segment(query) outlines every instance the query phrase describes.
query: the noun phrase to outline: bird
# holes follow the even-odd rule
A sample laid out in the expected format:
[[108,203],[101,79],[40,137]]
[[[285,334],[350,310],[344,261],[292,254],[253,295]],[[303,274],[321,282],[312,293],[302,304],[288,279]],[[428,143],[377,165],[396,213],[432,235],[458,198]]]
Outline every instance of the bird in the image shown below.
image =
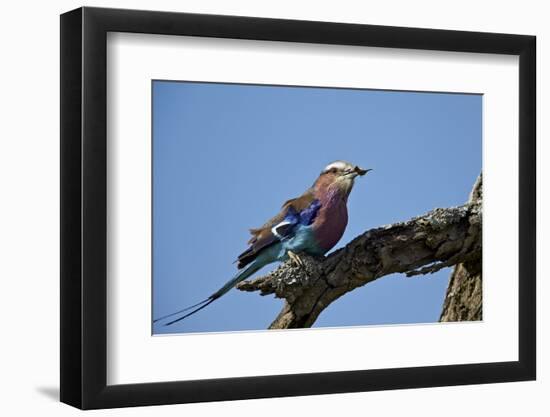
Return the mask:
[[363,169],[346,161],[338,160],[327,165],[312,185],[299,197],[286,201],[278,214],[267,221],[261,227],[250,229],[251,237],[248,243],[248,247],[236,260],[238,271],[235,276],[207,298],[193,305],[153,320],[154,323],[185,313],[187,313],[166,323],[165,326],[170,326],[193,315],[224,295],[242,281],[248,278],[264,266],[272,263],[290,260],[299,267],[303,267],[303,262],[299,254],[304,253],[311,256],[323,256],[336,245],[344,233],[348,222],[347,202],[356,178],[364,175],[373,169]]

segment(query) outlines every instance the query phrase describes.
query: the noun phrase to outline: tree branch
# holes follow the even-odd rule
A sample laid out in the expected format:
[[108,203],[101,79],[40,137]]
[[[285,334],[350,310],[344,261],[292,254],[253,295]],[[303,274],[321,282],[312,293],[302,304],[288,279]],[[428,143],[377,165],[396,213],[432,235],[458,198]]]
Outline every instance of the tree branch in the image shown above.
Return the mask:
[[[478,259],[463,263],[456,264],[451,275],[439,321],[443,322],[460,321],[477,321],[482,320],[482,258],[481,255]],[[471,203],[481,202],[482,198],[482,182],[480,176],[473,188],[469,201]],[[481,235],[480,237],[480,246],[481,244]]]
[[348,292],[389,274],[404,273],[409,277],[423,274],[434,273],[442,268],[458,264],[475,262],[481,259],[482,202],[481,197],[462,206],[443,209],[439,208],[405,222],[398,223],[369,230],[357,237],[343,248],[325,257],[315,258],[300,254],[305,266],[299,267],[288,261],[282,264],[274,271],[257,279],[240,283],[237,288],[243,291],[259,291],[261,295],[273,294],[286,300],[284,307],[269,328],[275,329],[311,327],[321,312],[334,301]]

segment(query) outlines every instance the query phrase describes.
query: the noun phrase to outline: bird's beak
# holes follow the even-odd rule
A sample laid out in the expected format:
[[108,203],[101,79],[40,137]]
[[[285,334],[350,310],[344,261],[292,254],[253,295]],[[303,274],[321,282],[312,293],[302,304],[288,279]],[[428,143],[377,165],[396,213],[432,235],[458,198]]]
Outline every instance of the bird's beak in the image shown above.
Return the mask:
[[368,172],[373,170],[371,169],[363,169],[357,166],[356,166],[354,170],[357,175],[362,176],[366,174]]

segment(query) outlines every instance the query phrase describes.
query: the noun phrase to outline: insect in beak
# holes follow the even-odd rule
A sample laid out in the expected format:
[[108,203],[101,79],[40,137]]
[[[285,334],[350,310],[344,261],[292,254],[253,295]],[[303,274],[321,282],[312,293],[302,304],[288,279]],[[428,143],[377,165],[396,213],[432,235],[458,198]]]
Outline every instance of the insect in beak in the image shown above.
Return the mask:
[[354,170],[354,171],[357,175],[362,176],[366,174],[368,172],[373,170],[371,169],[363,169],[357,166],[356,166]]

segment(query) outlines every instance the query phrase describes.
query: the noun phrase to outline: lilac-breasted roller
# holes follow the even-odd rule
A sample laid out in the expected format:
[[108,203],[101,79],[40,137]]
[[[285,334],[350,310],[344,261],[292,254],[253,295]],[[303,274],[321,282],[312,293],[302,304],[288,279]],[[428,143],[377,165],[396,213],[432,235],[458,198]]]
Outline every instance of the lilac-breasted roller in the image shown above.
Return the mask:
[[239,283],[249,277],[264,266],[274,262],[290,259],[298,265],[302,264],[299,254],[304,253],[314,256],[323,255],[335,246],[344,233],[348,222],[347,199],[353,187],[356,177],[365,175],[371,169],[364,169],[344,161],[336,161],[326,166],[312,186],[299,197],[289,200],[283,204],[281,211],[259,228],[250,229],[252,236],[248,243],[249,247],[237,259],[239,272],[217,291],[201,302],[168,315],[155,319],[154,323],[193,309],[188,313],[165,324],[169,325],[178,322],[194,314],[225,294]]

